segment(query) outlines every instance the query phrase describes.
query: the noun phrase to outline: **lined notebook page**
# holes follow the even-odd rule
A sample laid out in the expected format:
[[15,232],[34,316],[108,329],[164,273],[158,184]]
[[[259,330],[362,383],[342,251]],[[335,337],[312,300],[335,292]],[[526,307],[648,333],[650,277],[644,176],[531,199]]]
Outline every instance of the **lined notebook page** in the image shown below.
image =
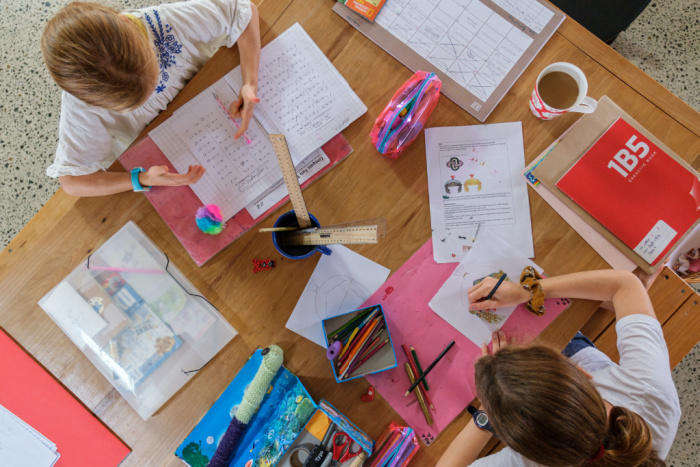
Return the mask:
[[[260,120],[265,126],[267,121],[285,135],[295,163],[299,163],[313,151],[324,144],[367,111],[366,107],[337,70],[300,25],[296,23],[261,50],[258,86],[258,95],[262,101],[256,106],[256,116],[258,111],[264,115]],[[224,77],[233,89],[240,89],[241,83],[240,66]]]

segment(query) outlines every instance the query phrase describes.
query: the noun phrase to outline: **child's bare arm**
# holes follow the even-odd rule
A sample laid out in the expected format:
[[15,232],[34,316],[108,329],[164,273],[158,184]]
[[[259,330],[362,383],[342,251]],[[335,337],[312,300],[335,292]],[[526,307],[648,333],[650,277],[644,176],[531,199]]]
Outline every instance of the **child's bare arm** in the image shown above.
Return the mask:
[[[108,172],[100,171],[91,174],[76,176],[66,175],[59,177],[60,185],[66,193],[72,196],[84,197],[109,195],[133,190],[130,172]],[[186,174],[173,174],[169,173],[167,166],[154,166],[139,174],[139,181],[142,186],[177,186],[193,184],[201,178],[206,170],[200,166],[191,166]]]
[[242,86],[240,91],[238,100],[232,103],[230,110],[231,114],[242,119],[242,125],[233,138],[238,139],[245,132],[253,115],[255,104],[259,102],[257,95],[258,85],[258,73],[260,54],[260,38],[259,19],[257,9],[254,4],[251,4],[252,12],[252,17],[247,27],[240,36],[237,42],[239,50],[241,64]]

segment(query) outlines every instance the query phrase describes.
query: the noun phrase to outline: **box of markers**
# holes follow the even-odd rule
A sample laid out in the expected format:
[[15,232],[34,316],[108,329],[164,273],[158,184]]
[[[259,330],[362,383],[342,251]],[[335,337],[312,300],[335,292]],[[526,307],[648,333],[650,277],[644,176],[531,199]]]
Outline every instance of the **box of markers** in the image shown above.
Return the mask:
[[328,355],[337,382],[343,382],[397,367],[397,360],[390,332],[388,328],[384,313],[381,305],[375,305],[327,319],[322,322],[328,350]]

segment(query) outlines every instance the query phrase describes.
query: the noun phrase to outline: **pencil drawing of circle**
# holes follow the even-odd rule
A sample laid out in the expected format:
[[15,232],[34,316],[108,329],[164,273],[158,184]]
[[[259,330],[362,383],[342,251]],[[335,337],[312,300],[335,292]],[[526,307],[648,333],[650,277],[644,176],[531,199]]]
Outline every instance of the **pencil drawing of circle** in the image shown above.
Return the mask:
[[361,284],[349,277],[341,275],[334,275],[329,278],[318,287],[316,291],[315,304],[316,311],[320,319],[324,319],[335,316],[341,313],[352,311],[370,295],[369,291]]

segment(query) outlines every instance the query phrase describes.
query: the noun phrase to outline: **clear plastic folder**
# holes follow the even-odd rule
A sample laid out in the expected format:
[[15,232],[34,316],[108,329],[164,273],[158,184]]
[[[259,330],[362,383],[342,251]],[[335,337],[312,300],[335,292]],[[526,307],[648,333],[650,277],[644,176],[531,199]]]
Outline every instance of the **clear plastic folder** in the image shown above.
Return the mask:
[[139,414],[144,419],[149,418],[224,347],[238,333],[134,223],[130,221],[40,300],[39,304]]

